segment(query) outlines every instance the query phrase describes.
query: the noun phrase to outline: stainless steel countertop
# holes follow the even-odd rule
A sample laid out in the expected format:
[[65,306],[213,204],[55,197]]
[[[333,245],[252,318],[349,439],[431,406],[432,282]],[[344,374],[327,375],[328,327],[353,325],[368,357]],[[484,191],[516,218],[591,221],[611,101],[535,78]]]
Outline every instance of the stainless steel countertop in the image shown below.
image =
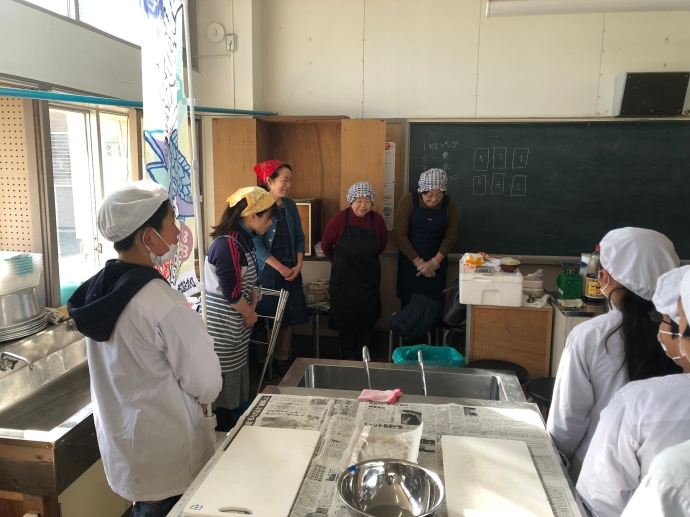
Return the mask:
[[[494,407],[514,409],[527,409],[537,413],[543,423],[543,418],[536,404],[524,402],[507,402],[457,398],[435,397],[428,397],[403,394],[399,401],[410,403],[437,404],[446,404],[453,403],[463,405],[469,405],[477,407]],[[218,447],[217,451],[183,495],[179,502],[169,513],[167,517],[182,517],[186,506],[195,492],[201,485],[243,425],[245,417],[250,413],[258,397],[250,408],[246,411],[240,421],[228,434],[222,444]],[[340,390],[317,389],[277,386],[267,386],[262,393],[273,395],[290,395],[335,398],[357,399],[360,392]],[[581,502],[573,484],[564,466],[558,463],[568,483],[580,511],[580,517],[589,517]],[[555,445],[551,444],[556,451]]]
[[579,308],[569,308],[561,306],[557,301],[559,296],[557,292],[551,291],[545,291],[551,296],[551,304],[554,309],[559,311],[567,317],[582,317],[589,318],[598,316],[608,312],[608,307],[605,303],[598,305],[588,305],[586,304]]

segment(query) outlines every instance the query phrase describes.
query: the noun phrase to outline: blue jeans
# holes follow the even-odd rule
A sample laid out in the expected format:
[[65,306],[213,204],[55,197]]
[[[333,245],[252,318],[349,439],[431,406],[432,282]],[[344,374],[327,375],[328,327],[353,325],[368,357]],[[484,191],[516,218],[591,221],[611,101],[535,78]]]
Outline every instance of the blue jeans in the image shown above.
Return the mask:
[[150,502],[134,502],[130,515],[130,517],[166,517],[168,514],[177,503],[181,497],[181,495],[173,496],[160,501]]

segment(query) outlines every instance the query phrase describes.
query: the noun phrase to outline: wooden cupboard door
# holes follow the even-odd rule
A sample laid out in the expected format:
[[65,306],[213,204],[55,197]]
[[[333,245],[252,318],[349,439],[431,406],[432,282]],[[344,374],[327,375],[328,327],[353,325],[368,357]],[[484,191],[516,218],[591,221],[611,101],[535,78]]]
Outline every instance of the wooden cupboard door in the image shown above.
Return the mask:
[[359,181],[367,181],[372,185],[376,193],[374,208],[377,213],[382,213],[384,180],[384,156],[386,136],[386,122],[382,119],[341,120],[341,170],[340,193],[340,208],[344,209],[349,205],[346,199],[346,195],[350,186]]
[[552,323],[552,309],[549,307],[541,309],[527,308],[516,308],[474,305],[471,311],[470,334],[470,361],[485,359],[503,360],[515,363],[527,369],[531,379],[549,376],[551,349]]
[[257,185],[257,178],[253,171],[254,166],[258,163],[257,156],[257,121],[252,118],[214,118],[213,123],[213,175],[214,205],[215,221],[207,221],[207,226],[215,226],[219,221],[227,205],[227,198],[239,188]]

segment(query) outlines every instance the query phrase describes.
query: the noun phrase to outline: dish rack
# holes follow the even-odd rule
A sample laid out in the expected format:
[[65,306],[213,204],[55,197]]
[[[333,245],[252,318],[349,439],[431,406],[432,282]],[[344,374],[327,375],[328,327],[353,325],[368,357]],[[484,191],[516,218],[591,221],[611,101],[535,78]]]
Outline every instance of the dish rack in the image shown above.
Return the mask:
[[0,251],[0,296],[37,286],[43,269],[43,261],[42,254]]

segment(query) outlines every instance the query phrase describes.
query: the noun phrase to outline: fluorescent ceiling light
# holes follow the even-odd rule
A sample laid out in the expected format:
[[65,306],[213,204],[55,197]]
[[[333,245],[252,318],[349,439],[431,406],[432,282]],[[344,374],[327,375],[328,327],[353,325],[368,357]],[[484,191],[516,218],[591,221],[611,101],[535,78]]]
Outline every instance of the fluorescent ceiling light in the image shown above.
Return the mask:
[[690,0],[487,0],[486,17],[528,16],[537,15],[572,14],[614,12],[676,11],[690,11]]

